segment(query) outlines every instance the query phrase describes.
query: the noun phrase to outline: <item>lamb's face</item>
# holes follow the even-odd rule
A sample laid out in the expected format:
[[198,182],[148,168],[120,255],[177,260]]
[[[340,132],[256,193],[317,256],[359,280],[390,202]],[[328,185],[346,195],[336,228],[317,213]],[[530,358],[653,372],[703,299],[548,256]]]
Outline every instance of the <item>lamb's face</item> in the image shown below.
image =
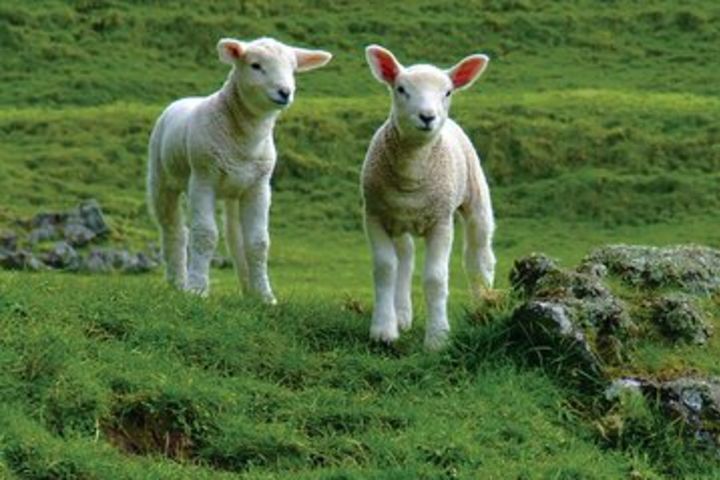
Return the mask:
[[443,125],[448,116],[453,85],[449,77],[446,73],[435,67],[427,65],[418,65],[403,70],[396,77],[393,88],[393,111],[394,121],[403,132],[408,134],[431,135],[439,130]]
[[291,47],[269,38],[263,38],[248,43],[230,39],[222,39],[218,45],[219,58],[224,62],[234,66],[233,80],[244,101],[255,111],[267,112],[287,108],[294,101],[295,88],[295,73],[311,70],[327,64],[331,58],[331,54],[317,50],[308,50]]
[[366,49],[367,60],[374,76],[393,90],[393,104],[392,117],[395,124],[404,135],[419,136],[432,136],[440,130],[448,117],[451,96],[454,92],[468,87],[478,78],[485,68],[489,59],[484,55],[474,55],[467,57],[450,69],[443,70],[431,65],[417,65],[406,68],[399,63],[390,51],[373,44]]

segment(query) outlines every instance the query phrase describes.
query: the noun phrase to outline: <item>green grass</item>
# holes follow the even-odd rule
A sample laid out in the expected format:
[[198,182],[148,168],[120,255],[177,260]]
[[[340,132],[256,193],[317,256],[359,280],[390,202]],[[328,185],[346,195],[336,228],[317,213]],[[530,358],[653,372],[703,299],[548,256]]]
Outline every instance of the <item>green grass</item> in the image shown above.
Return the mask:
[[[292,478],[355,478],[359,475],[386,478],[479,478],[503,472],[514,477],[571,478],[617,478],[636,468],[652,471],[652,467],[617,453],[605,452],[594,443],[592,430],[574,422],[562,388],[537,371],[520,367],[504,357],[478,352],[484,340],[479,328],[455,316],[454,346],[442,354],[423,354],[421,328],[390,350],[371,346],[366,340],[368,314],[354,312],[328,302],[286,300],[274,309],[220,293],[207,302],[170,291],[157,277],[96,277],[6,274],[1,277],[0,323],[9,334],[2,338],[2,454],[12,470],[29,476],[50,472],[72,478],[100,477],[111,467],[119,478],[132,477],[149,462],[140,456],[125,456],[111,447],[124,418],[157,417],[163,428],[192,440],[183,468],[157,456],[150,475],[154,478],[186,478],[225,470],[263,479],[277,473]],[[154,443],[148,453],[160,454]]]
[[[681,446],[677,431],[661,427],[638,406],[620,406],[638,434],[613,441],[601,436],[593,413],[581,408],[563,379],[531,367],[503,346],[503,327],[512,301],[482,321],[471,315],[457,244],[452,259],[451,302],[453,337],[449,350],[435,355],[422,352],[423,298],[416,278],[417,325],[393,350],[367,343],[371,292],[369,255],[362,232],[358,174],[369,138],[388,113],[388,97],[364,64],[363,46],[384,43],[405,63],[432,62],[448,66],[471,52],[487,52],[493,60],[481,82],[456,97],[452,112],[476,144],[491,184],[497,219],[498,286],[505,289],[512,260],[533,251],[544,251],[570,267],[597,244],[622,242],[658,245],[691,242],[719,247],[720,172],[720,65],[715,59],[720,33],[720,6],[713,0],[628,2],[591,0],[375,1],[281,1],[147,2],[111,0],[47,0],[0,4],[0,230],[41,210],[69,209],[84,198],[98,198],[114,232],[108,242],[142,248],[158,238],[144,203],[145,151],[152,122],[171,99],[216,90],[227,74],[214,53],[218,37],[270,35],[297,45],[324,48],[336,54],[329,67],[300,77],[297,101],[280,120],[276,133],[280,160],[273,181],[271,273],[281,304],[270,310],[238,297],[233,273],[214,270],[211,299],[202,302],[163,287],[160,273],[137,277],[0,273],[0,478],[626,478],[712,478],[717,462]],[[715,336],[705,349],[645,342],[625,371],[663,374],[692,371],[716,374],[720,344]]]

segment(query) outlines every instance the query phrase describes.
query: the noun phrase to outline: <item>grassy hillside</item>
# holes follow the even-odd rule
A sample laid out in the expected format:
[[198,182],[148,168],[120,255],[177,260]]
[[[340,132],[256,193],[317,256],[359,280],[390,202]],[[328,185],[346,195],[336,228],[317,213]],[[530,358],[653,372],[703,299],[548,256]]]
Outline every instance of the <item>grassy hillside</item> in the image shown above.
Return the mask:
[[[297,103],[282,117],[276,133],[279,157],[274,183],[271,270],[282,304],[272,311],[237,297],[232,273],[213,272],[213,298],[203,302],[165,289],[159,273],[141,277],[0,274],[0,478],[635,478],[710,477],[718,463],[676,447],[676,432],[666,432],[668,440],[608,449],[590,420],[569,399],[562,380],[529,367],[495,342],[511,304],[501,306],[483,322],[470,314],[456,247],[452,266],[452,324],[456,333],[447,352],[427,356],[421,349],[423,315],[421,291],[414,292],[420,316],[411,335],[390,351],[366,343],[371,295],[369,260],[361,228],[358,174],[369,138],[388,112],[388,97],[364,64],[363,47],[370,42],[385,44],[407,63],[426,61],[448,66],[472,51],[487,52],[492,58],[488,72],[472,89],[457,96],[452,111],[477,146],[490,181],[499,225],[495,243],[499,261],[498,284],[505,288],[512,259],[537,249],[571,263],[602,242],[660,243],[697,242],[720,247],[720,65],[715,58],[720,38],[720,4],[714,1],[672,2],[486,0],[482,1],[268,1],[158,2],[84,0],[4,1],[0,11],[0,231],[41,210],[66,209],[91,196],[100,200],[114,232],[108,242],[142,246],[157,238],[144,201],[145,149],[153,121],[171,99],[212,92],[223,82],[227,70],[216,60],[215,43],[222,35],[243,38],[270,35],[293,44],[329,49],[336,55],[329,67],[300,77]],[[649,371],[716,371],[717,339],[704,351],[643,346],[639,357]]]

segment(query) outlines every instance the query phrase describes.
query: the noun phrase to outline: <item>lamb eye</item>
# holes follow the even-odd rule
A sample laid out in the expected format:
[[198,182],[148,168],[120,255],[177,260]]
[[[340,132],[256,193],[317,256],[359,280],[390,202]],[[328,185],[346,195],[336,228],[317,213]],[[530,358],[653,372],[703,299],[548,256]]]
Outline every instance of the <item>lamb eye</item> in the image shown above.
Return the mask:
[[397,92],[401,94],[406,94],[406,91],[404,87],[402,86],[398,86],[397,88]]
[[261,64],[256,62],[251,64],[251,68],[255,70],[260,71],[262,70],[262,66],[260,65]]
[[452,93],[452,90],[448,90],[445,95],[445,97],[450,97]]

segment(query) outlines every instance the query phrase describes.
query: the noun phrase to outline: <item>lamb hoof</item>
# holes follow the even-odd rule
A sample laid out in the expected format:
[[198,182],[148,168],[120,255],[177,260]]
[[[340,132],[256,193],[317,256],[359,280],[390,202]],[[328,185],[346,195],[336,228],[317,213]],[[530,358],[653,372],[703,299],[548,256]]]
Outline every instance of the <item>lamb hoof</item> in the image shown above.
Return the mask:
[[276,298],[271,294],[270,295],[266,295],[262,297],[261,296],[261,301],[265,304],[270,306],[274,306],[278,304],[278,302]]
[[381,343],[390,344],[397,340],[399,337],[399,333],[397,328],[389,327],[384,325],[378,326],[372,325],[370,332],[370,337],[372,341],[381,342]]
[[426,350],[431,351],[438,351],[444,348],[447,344],[449,334],[449,330],[440,330],[432,333],[428,333],[425,338],[424,345]]
[[185,291],[193,295],[199,296],[199,297],[203,298],[207,298],[209,294],[209,288],[205,286],[188,286],[184,288],[184,292]]

